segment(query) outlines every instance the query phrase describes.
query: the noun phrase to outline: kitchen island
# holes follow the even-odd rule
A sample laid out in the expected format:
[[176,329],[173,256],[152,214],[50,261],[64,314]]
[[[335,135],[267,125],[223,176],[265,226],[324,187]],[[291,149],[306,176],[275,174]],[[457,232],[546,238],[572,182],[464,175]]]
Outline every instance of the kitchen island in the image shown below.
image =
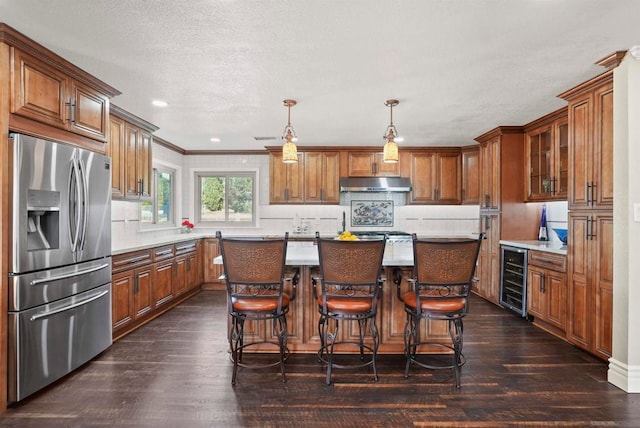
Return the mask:
[[[318,274],[318,259],[317,248],[314,241],[289,241],[287,249],[287,259],[288,275],[297,281],[296,299],[292,302],[287,318],[289,351],[296,353],[316,353],[320,346],[318,331],[319,314],[313,292],[312,278]],[[380,344],[378,352],[384,354],[404,354],[404,330],[406,319],[403,303],[397,298],[397,289],[398,283],[403,293],[408,290],[407,278],[411,277],[413,264],[412,240],[387,242],[383,262],[383,274],[384,280],[377,317],[377,325],[380,336]],[[450,343],[447,321],[423,321],[421,328],[421,337],[430,341],[442,343]],[[277,340],[274,334],[262,323],[258,324],[246,322],[244,333],[246,341]],[[349,323],[341,327],[339,340],[357,342],[358,332],[356,323]],[[352,346],[341,349],[337,346],[337,352],[355,352]],[[253,351],[274,351],[271,347],[255,347]],[[222,264],[222,258],[218,255],[212,263]],[[424,349],[424,351],[442,352],[442,348]],[[293,284],[287,284],[289,293]]]

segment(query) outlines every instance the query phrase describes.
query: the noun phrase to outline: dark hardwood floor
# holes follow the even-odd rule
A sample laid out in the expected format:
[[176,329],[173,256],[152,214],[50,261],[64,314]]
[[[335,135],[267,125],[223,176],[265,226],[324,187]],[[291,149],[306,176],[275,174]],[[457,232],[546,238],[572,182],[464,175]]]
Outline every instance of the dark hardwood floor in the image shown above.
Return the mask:
[[462,389],[456,390],[450,370],[434,372],[413,367],[409,379],[403,377],[404,360],[402,356],[379,355],[380,382],[374,383],[370,371],[335,370],[331,387],[325,385],[325,370],[312,355],[292,355],[287,364],[288,383],[282,384],[277,367],[259,371],[240,370],[235,388],[230,385],[231,367],[227,351],[224,292],[203,291],[181,305],[117,342],[99,357],[45,390],[10,408],[0,418],[0,427],[294,427],[302,426],[347,427],[524,427],[640,426],[640,396],[626,393],[607,383],[605,363],[542,331],[514,315],[474,296],[470,313],[465,320],[465,354],[468,360],[462,371]]

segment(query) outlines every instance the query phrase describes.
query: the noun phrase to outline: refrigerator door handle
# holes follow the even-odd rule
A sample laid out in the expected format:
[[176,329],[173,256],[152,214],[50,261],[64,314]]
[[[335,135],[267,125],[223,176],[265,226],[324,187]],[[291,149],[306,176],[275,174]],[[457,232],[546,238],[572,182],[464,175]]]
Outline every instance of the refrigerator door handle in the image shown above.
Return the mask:
[[52,311],[42,312],[37,314],[30,317],[30,321],[34,321],[43,318],[48,317],[52,315],[70,310],[87,304],[102,297],[110,292],[109,290],[105,290],[100,293],[96,295],[78,302]]
[[84,164],[82,160],[77,160],[78,169],[77,167],[79,179],[81,194],[82,197],[79,209],[81,212],[81,232],[78,239],[78,246],[77,250],[81,250],[84,249],[86,234],[87,225],[88,195],[88,190],[86,174],[86,169]]
[[40,278],[30,281],[30,285],[33,286],[43,283],[51,282],[83,275],[87,274],[101,270],[110,266],[108,263],[104,263],[104,264],[83,270],[67,274],[59,275],[46,278]]
[[72,159],[69,183],[69,216],[70,230],[71,250],[74,254],[78,249],[79,240],[80,236],[81,224],[80,200],[82,191],[78,168],[78,161],[75,157]]

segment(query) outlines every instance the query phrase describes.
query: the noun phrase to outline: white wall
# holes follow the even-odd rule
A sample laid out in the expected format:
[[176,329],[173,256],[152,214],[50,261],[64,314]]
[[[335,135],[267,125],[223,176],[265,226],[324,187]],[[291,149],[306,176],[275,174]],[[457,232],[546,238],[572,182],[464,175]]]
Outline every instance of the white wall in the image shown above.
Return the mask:
[[637,309],[640,298],[640,285],[638,281],[640,277],[640,222],[633,220],[634,205],[640,204],[640,170],[638,166],[640,162],[640,68],[640,62],[628,54],[614,72],[614,255],[613,314],[613,350],[609,365],[608,378],[609,382],[628,392],[640,392],[640,313]]

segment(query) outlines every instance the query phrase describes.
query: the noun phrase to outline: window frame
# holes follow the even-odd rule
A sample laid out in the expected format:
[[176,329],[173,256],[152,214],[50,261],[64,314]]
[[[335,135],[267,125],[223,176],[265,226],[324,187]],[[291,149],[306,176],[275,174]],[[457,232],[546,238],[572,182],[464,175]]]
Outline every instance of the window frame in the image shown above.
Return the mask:
[[[201,227],[218,228],[224,227],[243,228],[254,228],[258,226],[258,208],[259,204],[258,195],[259,190],[258,181],[259,176],[258,171],[252,170],[240,170],[235,169],[231,170],[200,170],[194,171],[193,181],[194,185],[193,197],[194,211],[194,220],[196,224]],[[225,221],[203,221],[201,209],[201,177],[225,177]],[[252,202],[251,221],[247,222],[229,221],[228,184],[229,186],[228,177],[250,177],[252,180]]]
[[[150,201],[143,201],[139,203],[140,223],[140,230],[147,230],[171,229],[179,227],[179,222],[180,214],[178,204],[178,198],[177,191],[178,187],[179,168],[172,165],[166,164],[154,163],[152,170],[152,196]],[[157,192],[158,186],[158,173],[168,173],[172,175],[171,186],[171,205],[170,222],[166,222],[158,223],[158,196]],[[152,218],[152,222],[142,222],[142,211],[143,203],[148,203],[151,202],[153,209]]]

